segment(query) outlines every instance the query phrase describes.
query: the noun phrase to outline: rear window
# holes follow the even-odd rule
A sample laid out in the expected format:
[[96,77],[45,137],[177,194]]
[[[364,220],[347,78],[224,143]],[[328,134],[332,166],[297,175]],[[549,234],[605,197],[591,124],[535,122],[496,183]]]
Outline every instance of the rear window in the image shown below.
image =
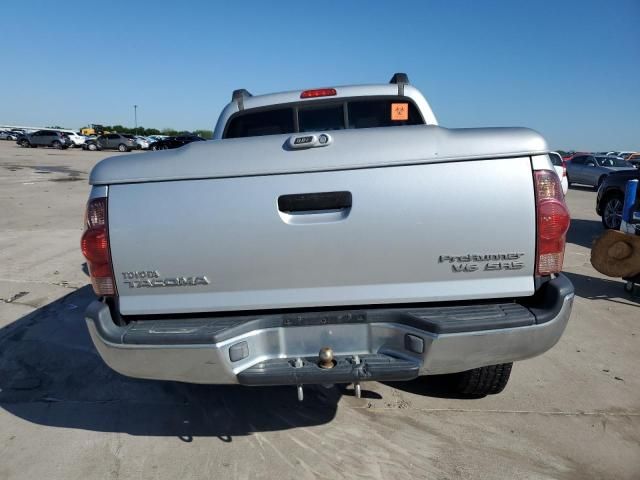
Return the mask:
[[294,112],[292,108],[275,109],[238,115],[230,121],[227,130],[225,134],[225,138],[234,138],[258,136],[293,133],[294,131]]
[[367,128],[397,126],[412,125],[418,125],[424,123],[417,109],[413,103],[399,99],[389,99],[385,100],[370,100],[352,101],[348,103],[348,110],[349,128]]
[[299,132],[305,132],[323,130],[337,130],[345,128],[344,113],[344,108],[342,103],[338,104],[321,106],[317,107],[302,107],[298,110]]
[[560,156],[556,154],[549,154],[551,161],[554,166],[562,166],[563,164],[562,160]]
[[233,138],[317,131],[328,131],[332,130],[416,125],[425,123],[419,111],[413,102],[405,97],[394,96],[386,98],[360,98],[338,101],[318,101],[295,104],[290,107],[277,107],[270,109],[255,111],[250,110],[239,113],[232,117],[223,136],[225,138]]
[[626,161],[616,157],[597,157],[598,162],[601,166],[606,167],[628,167],[633,166]]

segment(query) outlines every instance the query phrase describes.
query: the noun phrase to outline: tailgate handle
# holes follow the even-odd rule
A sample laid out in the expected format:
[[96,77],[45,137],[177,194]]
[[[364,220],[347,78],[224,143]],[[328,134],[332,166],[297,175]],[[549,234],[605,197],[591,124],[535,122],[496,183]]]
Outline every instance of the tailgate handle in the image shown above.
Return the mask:
[[352,196],[351,192],[345,191],[339,191],[335,192],[330,192],[308,193],[283,195],[278,198],[278,207],[281,212],[287,213],[325,211],[329,210],[333,211],[350,209],[352,205]]

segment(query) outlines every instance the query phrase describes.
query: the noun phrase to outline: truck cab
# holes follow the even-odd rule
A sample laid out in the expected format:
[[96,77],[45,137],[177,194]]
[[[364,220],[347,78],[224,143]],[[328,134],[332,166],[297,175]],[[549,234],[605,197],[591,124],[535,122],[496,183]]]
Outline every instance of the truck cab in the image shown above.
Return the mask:
[[221,139],[318,131],[333,131],[337,130],[416,125],[439,125],[428,102],[419,90],[409,84],[408,76],[403,73],[395,73],[388,84],[344,86],[293,91],[254,96],[245,89],[240,89],[233,92],[231,101],[223,110],[215,127],[213,139]]

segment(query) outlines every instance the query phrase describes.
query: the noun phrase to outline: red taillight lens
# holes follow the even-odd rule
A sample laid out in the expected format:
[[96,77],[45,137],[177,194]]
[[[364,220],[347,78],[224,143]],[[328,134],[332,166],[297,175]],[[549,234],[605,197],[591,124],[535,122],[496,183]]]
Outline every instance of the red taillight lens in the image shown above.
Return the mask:
[[97,264],[105,264],[109,263],[108,239],[107,236],[106,228],[102,227],[93,227],[85,231],[81,240],[81,249],[84,256],[89,262]]
[[336,89],[332,88],[324,88],[322,89],[318,89],[306,90],[301,93],[300,98],[313,98],[318,97],[333,96],[337,95]]
[[566,236],[570,223],[570,216],[565,203],[561,185],[558,177],[554,172],[546,170],[534,171],[536,198],[537,224],[537,251],[536,274],[541,275],[547,275],[560,272],[562,268]]
[[103,197],[90,200],[87,206],[85,230],[81,239],[81,250],[87,261],[93,287],[96,294],[100,296],[111,296],[115,295],[115,284],[111,262],[108,233],[107,199]]

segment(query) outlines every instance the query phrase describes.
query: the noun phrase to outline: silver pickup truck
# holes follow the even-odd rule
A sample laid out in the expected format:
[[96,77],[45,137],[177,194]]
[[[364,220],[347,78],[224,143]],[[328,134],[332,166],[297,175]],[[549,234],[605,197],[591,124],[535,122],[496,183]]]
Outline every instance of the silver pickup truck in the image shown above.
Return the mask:
[[327,88],[257,96],[238,89],[220,116],[213,141],[199,142],[175,150],[106,158],[93,169],[82,245],[98,300],[89,305],[85,316],[93,342],[105,362],[116,371],[133,377],[213,384],[296,385],[301,399],[304,384],[352,384],[358,396],[361,382],[407,380],[434,374],[450,374],[457,394],[479,396],[501,392],[509,378],[512,362],[540,355],[557,343],[569,319],[574,295],[570,281],[560,273],[570,219],[559,180],[550,161],[546,141],[536,132],[521,128],[448,129],[439,127],[426,99],[398,73],[389,84]]

